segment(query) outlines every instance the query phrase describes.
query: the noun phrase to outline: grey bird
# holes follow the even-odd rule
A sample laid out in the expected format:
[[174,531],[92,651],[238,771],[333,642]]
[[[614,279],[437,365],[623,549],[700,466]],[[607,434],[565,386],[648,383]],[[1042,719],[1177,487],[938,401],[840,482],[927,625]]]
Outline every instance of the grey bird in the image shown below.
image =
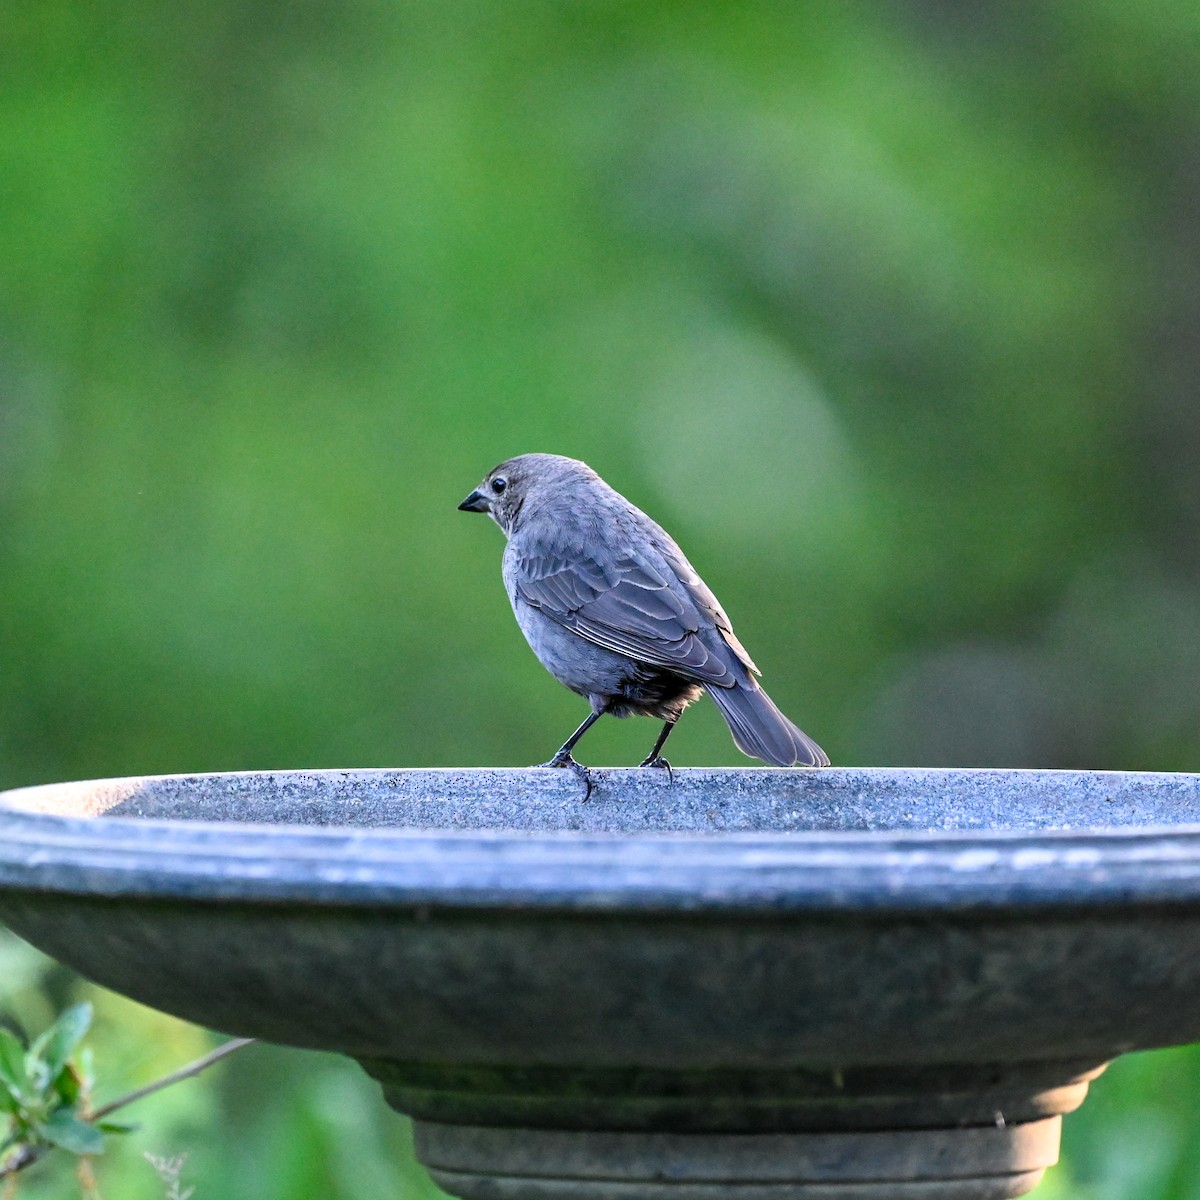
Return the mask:
[[570,752],[599,716],[649,715],[665,722],[653,748],[640,766],[671,767],[660,751],[684,709],[707,691],[716,702],[740,751],[778,766],[827,766],[825,751],[782,714],[754,678],[760,672],[736,636],[724,610],[672,538],[661,527],[580,461],[552,454],[526,454],[501,462],[458,506],[462,511],[487,512],[506,534],[502,577],[519,626],[541,664],[565,686],[587,699],[592,711],[545,766],[573,768],[583,776],[590,795],[591,779]]

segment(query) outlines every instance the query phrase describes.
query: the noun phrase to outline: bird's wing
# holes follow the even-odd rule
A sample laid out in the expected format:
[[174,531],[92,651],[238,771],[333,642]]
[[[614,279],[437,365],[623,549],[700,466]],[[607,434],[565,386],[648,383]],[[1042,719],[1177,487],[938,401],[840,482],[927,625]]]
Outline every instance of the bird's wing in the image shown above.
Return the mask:
[[659,548],[667,564],[699,610],[710,618],[725,642],[749,671],[757,675],[762,674],[734,632],[730,620],[715,596],[688,561],[676,544],[664,532]]
[[707,684],[728,688],[739,680],[728,650],[750,670],[754,668],[715,598],[675,547],[678,562],[663,554],[626,548],[612,556],[611,565],[574,547],[521,552],[510,544],[509,562],[515,587],[523,599],[566,628],[596,644]]

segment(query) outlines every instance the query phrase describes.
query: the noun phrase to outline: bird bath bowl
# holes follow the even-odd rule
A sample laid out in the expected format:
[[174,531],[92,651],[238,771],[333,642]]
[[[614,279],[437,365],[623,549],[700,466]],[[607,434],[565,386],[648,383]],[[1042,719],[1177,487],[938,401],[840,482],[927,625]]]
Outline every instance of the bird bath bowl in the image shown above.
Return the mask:
[[0,918],[28,940],[98,982],[153,1006],[222,1031],[352,1055],[381,1083],[389,1104],[415,1118],[417,1153],[443,1189],[469,1200],[839,1200],[1014,1197],[1031,1189],[1057,1155],[1061,1115],[1078,1106],[1105,1062],[1125,1051],[1200,1039],[1200,775],[984,770],[766,770],[600,770],[589,802],[569,772],[530,770],[303,771],[144,778],[55,785],[0,794]]

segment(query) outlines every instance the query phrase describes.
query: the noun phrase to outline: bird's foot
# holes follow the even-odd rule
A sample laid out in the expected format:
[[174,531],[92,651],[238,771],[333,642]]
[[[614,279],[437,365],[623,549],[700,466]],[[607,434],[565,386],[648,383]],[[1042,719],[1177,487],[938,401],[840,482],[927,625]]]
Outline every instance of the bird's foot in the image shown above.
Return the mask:
[[640,763],[638,767],[647,767],[664,769],[667,771],[669,780],[673,783],[673,771],[670,762],[664,757],[660,755],[655,755],[647,758]]
[[566,768],[571,770],[583,781],[585,789],[583,799],[585,803],[591,796],[594,786],[592,778],[588,768],[578,762],[568,753],[564,754],[560,752],[550,760],[538,765],[548,768]]

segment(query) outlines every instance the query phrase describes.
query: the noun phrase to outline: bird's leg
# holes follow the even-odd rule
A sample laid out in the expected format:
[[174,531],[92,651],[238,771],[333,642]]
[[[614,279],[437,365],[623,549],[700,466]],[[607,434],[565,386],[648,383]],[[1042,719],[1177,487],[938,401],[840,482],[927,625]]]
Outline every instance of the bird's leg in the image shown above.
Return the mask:
[[593,782],[588,769],[573,758],[571,752],[573,748],[583,735],[606,710],[602,709],[590,714],[571,735],[550,760],[540,765],[546,767],[564,767],[570,769],[583,780],[585,787],[584,801],[590,798],[593,787]]
[[660,752],[667,738],[673,729],[678,718],[677,716],[674,720],[664,721],[664,725],[653,748],[647,758],[641,762],[638,766],[663,768],[667,770],[669,778],[673,783],[673,774],[671,766],[668,760],[661,756]]
[[572,749],[586,732],[603,714],[605,710],[592,711],[549,761],[540,765],[548,767],[559,767],[568,766],[573,760],[571,754]]

